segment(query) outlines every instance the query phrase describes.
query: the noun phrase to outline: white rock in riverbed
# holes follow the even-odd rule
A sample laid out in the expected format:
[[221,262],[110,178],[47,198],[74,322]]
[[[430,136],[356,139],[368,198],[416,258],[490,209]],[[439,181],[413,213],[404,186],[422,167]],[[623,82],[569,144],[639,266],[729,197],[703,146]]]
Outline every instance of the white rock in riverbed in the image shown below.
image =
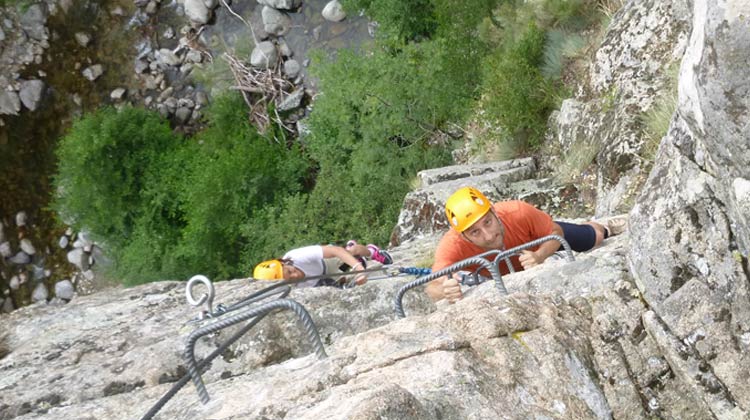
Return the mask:
[[104,70],[102,64],[96,64],[85,68],[82,72],[83,76],[90,81],[94,81],[95,80],[102,75]]
[[15,217],[16,224],[19,228],[20,227],[26,226],[28,219],[27,215],[25,211],[21,211],[17,213]]
[[322,12],[323,17],[327,20],[334,22],[338,22],[344,19],[346,15],[341,4],[338,0],[333,0],[327,3]]
[[285,75],[288,79],[293,79],[297,77],[300,73],[301,67],[298,61],[293,59],[285,61],[283,67],[283,71]]
[[33,302],[46,301],[49,296],[49,291],[44,283],[39,283],[35,288],[32,293],[31,297]]
[[166,48],[162,48],[156,52],[156,58],[160,64],[171,66],[176,66],[181,64],[181,60],[179,56],[178,56],[171,50]]
[[253,50],[251,54],[250,63],[253,67],[264,68],[275,67],[278,59],[278,54],[273,43],[269,41],[262,41]]
[[264,6],[261,13],[265,31],[270,34],[281,36],[285,34],[289,29],[292,22],[290,17],[286,14],[268,6]]
[[54,291],[55,291],[55,296],[62,299],[70,300],[74,297],[75,291],[74,287],[70,280],[65,279],[56,283]]
[[20,246],[23,251],[27,254],[30,255],[34,255],[36,252],[36,250],[32,243],[28,238],[25,238],[20,241]]
[[0,254],[3,258],[7,258],[11,256],[12,255],[12,251],[10,243],[7,241],[0,243]]
[[79,45],[83,47],[87,47],[91,41],[91,36],[88,34],[84,32],[75,32],[74,36]]
[[10,258],[9,259],[10,262],[18,265],[22,265],[27,264],[31,262],[31,259],[29,255],[22,251],[19,251],[17,254]]
[[24,106],[31,111],[35,111],[39,107],[45,87],[45,83],[39,79],[35,79],[21,82],[21,88],[19,92],[19,97]]
[[0,89],[0,115],[4,114],[9,115],[16,115],[20,112],[21,108],[21,102],[17,92]]
[[121,87],[115,89],[110,93],[110,97],[115,100],[120,100],[124,98],[126,93],[126,89]]
[[12,290],[18,290],[18,289],[20,286],[20,280],[18,276],[16,276],[18,275],[14,276],[10,279],[9,286],[11,289]]
[[76,265],[79,269],[83,269],[83,263],[84,253],[82,248],[76,248],[68,253],[67,256],[68,261],[72,264]]
[[189,19],[193,22],[198,24],[203,25],[207,24],[211,17],[212,12],[206,5],[203,0],[185,0],[184,5],[185,13]]

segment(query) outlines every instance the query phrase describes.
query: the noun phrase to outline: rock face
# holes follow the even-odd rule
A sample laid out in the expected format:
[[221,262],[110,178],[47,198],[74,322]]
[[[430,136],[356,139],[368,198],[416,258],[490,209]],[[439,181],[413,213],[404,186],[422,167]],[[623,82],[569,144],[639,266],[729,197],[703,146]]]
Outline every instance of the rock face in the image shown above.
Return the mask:
[[627,2],[615,15],[589,69],[589,81],[579,87],[576,97],[565,100],[560,110],[551,117],[552,125],[546,143],[553,146],[546,154],[552,157],[542,164],[542,169],[555,168],[574,148],[591,147],[596,160],[597,215],[604,216],[628,211],[647,176],[650,166],[648,160],[643,158],[646,139],[643,128],[643,115],[653,110],[657,95],[669,83],[670,73],[684,53],[691,26],[691,8],[687,0],[648,0],[637,2]]
[[[186,370],[182,355],[186,336],[195,329],[211,321],[189,323],[200,310],[186,304],[184,282],[162,282],[130,289],[122,289],[80,297],[62,307],[31,305],[0,318],[0,371],[6,372],[0,378],[0,388],[13,391],[0,394],[0,419],[9,419],[31,412],[36,416],[51,407],[93,400],[177,380]],[[328,344],[341,338],[387,324],[396,318],[392,305],[392,297],[405,280],[383,280],[344,291],[333,288],[298,289],[289,296],[308,307],[324,343]],[[224,356],[214,361],[212,370],[204,375],[207,382],[244,374],[261,367],[311,353],[312,349],[296,319],[287,312],[267,318],[229,350]],[[232,303],[268,285],[237,280],[216,284],[216,303]],[[196,354],[201,358],[240,328],[236,325],[197,345]],[[435,308],[422,293],[409,296],[409,305],[422,314]],[[55,383],[54,388],[25,386],[30,382],[47,383],[50,379]],[[124,408],[119,417],[128,412],[134,417],[138,410]],[[85,413],[79,413],[74,418],[86,418]],[[196,296],[202,292],[196,287]],[[54,371],[55,379],[48,377]]]
[[[750,100],[746,78],[750,48],[749,4],[741,1],[696,1],[694,8],[694,30],[681,68],[678,111],[673,118],[669,132],[661,145],[653,171],[632,213],[633,234],[642,239],[630,247],[630,256],[639,287],[652,310],[651,319],[663,328],[664,342],[683,342],[684,350],[672,357],[683,365],[678,374],[683,376],[695,392],[713,390],[714,394],[705,402],[717,418],[725,418],[736,411],[735,403],[746,413],[750,410],[750,364],[750,297],[748,293],[748,252],[750,248],[750,217],[746,210],[750,199],[745,186],[750,178],[750,156],[746,127],[750,117]],[[699,375],[695,369],[702,365]]]
[[570,190],[576,188],[571,185],[562,185],[548,178],[537,178],[537,167],[532,157],[514,160],[482,164],[459,165],[421,171],[417,174],[422,186],[406,195],[396,227],[391,236],[391,245],[396,246],[406,241],[443,232],[449,227],[445,218],[445,201],[456,190],[465,186],[476,186],[492,200],[519,199],[527,201],[552,214],[563,216],[573,213],[581,214],[581,204],[579,198],[566,199],[568,195],[576,197]]
[[[690,34],[680,72],[678,109],[631,214],[629,232],[606,240],[602,248],[578,255],[574,262],[551,259],[540,267],[501,278],[510,294],[502,296],[491,281],[466,290],[465,298],[454,305],[428,303],[420,287],[405,294],[406,319],[395,319],[393,298],[407,278],[376,280],[350,290],[323,288],[294,290],[289,296],[308,308],[329,357],[318,359],[293,315],[275,312],[218,357],[203,375],[210,401],[202,405],[191,383],[166,403],[155,419],[377,419],[553,418],[558,419],[750,419],[750,305],[748,255],[750,248],[750,149],[747,144],[750,98],[746,75],[750,53],[750,4],[741,0],[694,0],[682,13],[676,2],[628,2],[620,18],[641,9],[647,28],[673,27],[640,8],[642,3],[680,16],[691,15],[683,31]],[[61,307],[40,303],[0,317],[0,419],[139,418],[185,374],[184,338],[196,328],[222,319],[187,322],[198,310],[183,304],[183,282],[161,282],[130,289],[116,289],[78,297]],[[458,186],[476,185],[497,199],[504,193],[517,198],[543,187],[532,161],[521,160],[490,165],[446,168],[419,174],[424,186],[405,202],[397,248],[389,250],[398,264],[424,266],[442,226],[441,202]],[[237,280],[216,284],[217,301],[236,302],[264,285]],[[204,357],[240,328],[239,324],[197,341],[196,356]],[[623,71],[632,60],[623,59],[612,74]],[[569,117],[580,107],[570,102]]]

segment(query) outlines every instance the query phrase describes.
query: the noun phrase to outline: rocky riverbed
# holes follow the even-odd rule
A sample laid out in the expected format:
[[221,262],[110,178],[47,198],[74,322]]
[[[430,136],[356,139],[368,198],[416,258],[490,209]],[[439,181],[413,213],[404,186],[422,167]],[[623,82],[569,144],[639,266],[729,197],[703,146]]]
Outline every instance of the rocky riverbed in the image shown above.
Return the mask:
[[356,48],[371,39],[375,27],[359,16],[347,18],[337,1],[266,0],[237,3],[218,1],[111,0],[105,2],[50,0],[38,3],[4,7],[0,27],[0,190],[4,194],[0,204],[0,254],[0,307],[4,312],[37,301],[51,301],[63,295],[67,301],[70,289],[86,294],[108,283],[97,266],[107,262],[102,247],[84,233],[73,232],[48,208],[55,165],[54,146],[75,118],[100,106],[132,104],[156,110],[180,132],[189,133],[201,128],[203,110],[216,90],[224,87],[217,79],[231,77],[228,57],[243,64],[242,72],[281,79],[270,98],[285,114],[282,123],[294,133],[316,86],[307,73],[308,51],[313,48],[330,50],[347,47]]

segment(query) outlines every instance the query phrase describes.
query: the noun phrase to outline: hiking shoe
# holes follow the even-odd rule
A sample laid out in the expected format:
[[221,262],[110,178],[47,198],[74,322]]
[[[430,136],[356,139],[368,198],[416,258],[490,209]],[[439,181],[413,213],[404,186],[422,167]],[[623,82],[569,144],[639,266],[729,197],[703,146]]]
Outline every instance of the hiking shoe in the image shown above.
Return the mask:
[[615,216],[607,220],[605,225],[609,233],[609,237],[618,235],[624,232],[627,227],[628,223],[628,215],[621,215],[619,216]]
[[382,250],[373,244],[368,244],[367,247],[371,253],[371,259],[379,262],[385,265],[392,264],[393,262],[392,258],[387,252]]

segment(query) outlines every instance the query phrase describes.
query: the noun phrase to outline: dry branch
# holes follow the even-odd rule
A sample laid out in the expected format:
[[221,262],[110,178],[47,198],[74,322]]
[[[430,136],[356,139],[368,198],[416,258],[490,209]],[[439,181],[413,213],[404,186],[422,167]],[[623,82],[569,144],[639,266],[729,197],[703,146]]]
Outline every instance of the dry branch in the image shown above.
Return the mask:
[[[265,68],[257,68],[247,65],[236,57],[228,53],[224,53],[223,58],[227,61],[235,79],[235,84],[232,88],[240,91],[250,110],[250,119],[260,132],[265,132],[271,122],[274,122],[288,131],[293,132],[293,128],[288,127],[276,111],[276,105],[282,101],[295,86],[281,75],[281,70],[278,64],[273,67]],[[269,109],[273,109],[273,115],[269,115]]]

